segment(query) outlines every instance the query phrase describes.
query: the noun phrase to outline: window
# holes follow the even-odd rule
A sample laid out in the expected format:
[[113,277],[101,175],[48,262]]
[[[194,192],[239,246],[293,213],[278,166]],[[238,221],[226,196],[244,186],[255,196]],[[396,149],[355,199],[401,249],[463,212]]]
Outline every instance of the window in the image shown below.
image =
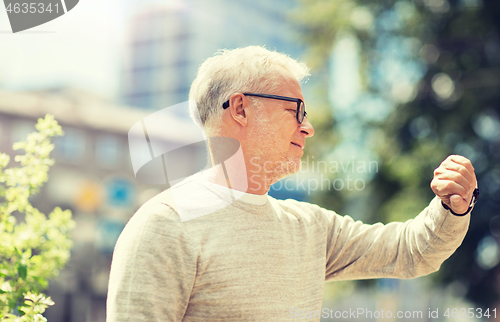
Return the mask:
[[122,143],[118,137],[111,135],[101,135],[96,139],[95,146],[95,155],[97,163],[102,167],[109,168],[116,168],[121,165],[121,161],[123,157],[123,147]]
[[61,160],[70,162],[75,163],[83,162],[85,157],[86,149],[86,137],[85,133],[81,130],[67,127],[63,127],[64,136],[60,137],[55,137],[54,140],[55,147],[54,152],[55,157]]

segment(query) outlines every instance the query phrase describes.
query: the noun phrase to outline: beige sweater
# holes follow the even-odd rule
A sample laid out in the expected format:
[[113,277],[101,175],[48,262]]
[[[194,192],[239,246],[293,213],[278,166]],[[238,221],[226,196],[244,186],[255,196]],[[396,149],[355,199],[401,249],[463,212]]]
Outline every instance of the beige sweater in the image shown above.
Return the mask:
[[[450,256],[461,243],[468,228],[470,216],[458,217],[445,210],[436,197],[415,219],[402,223],[366,225],[347,216],[341,216],[312,204],[290,200],[282,201],[261,195],[260,205],[240,200],[228,199],[228,195],[205,183],[185,182],[174,189],[176,198],[169,189],[143,205],[131,219],[118,240],[113,257],[107,303],[107,322],[122,321],[144,322],[167,321],[295,321],[290,312],[321,310],[324,281],[389,277],[394,278],[411,278],[428,274],[438,270],[443,261]],[[193,216],[186,220],[185,215],[201,213]]]

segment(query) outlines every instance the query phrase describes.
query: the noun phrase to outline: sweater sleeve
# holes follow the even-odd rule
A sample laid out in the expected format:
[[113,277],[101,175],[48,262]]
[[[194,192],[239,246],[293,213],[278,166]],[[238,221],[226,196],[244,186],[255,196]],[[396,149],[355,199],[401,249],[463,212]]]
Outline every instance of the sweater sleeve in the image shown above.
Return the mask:
[[154,322],[181,321],[186,310],[196,274],[196,255],[188,235],[183,231],[183,227],[176,213],[166,205],[157,203],[152,206],[142,207],[131,219],[120,236],[115,247],[112,262],[108,288],[107,309],[107,322],[123,322],[127,321],[142,322]]
[[470,219],[470,214],[462,217],[455,216],[441,206],[440,199],[436,197],[431,202],[417,217],[404,223],[395,222],[385,225],[378,223],[371,226],[354,220],[348,216],[342,217],[334,213],[331,214],[328,230],[326,254],[326,280],[366,279],[371,278],[412,278],[429,274],[438,270],[441,265],[461,244],[466,234]]

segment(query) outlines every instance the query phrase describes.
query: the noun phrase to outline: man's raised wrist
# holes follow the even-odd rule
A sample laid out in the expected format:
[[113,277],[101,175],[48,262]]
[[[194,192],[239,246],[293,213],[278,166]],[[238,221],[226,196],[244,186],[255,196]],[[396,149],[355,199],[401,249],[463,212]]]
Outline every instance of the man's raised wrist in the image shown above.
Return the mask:
[[473,195],[468,209],[465,213],[461,214],[458,214],[454,212],[451,208],[442,201],[441,202],[442,205],[445,209],[450,211],[453,215],[458,216],[464,216],[468,214],[473,208],[478,199],[479,195],[479,190],[480,189],[476,188],[473,193]]

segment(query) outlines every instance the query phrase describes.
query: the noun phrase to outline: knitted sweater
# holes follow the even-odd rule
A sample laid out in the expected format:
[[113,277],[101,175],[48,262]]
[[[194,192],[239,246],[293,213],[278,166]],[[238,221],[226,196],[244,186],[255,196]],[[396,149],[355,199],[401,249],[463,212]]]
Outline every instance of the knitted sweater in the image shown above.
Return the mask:
[[116,244],[112,263],[107,303],[107,322],[122,321],[144,322],[169,321],[294,321],[292,312],[321,311],[324,281],[375,278],[413,278],[437,271],[444,260],[450,256],[461,243],[468,228],[470,216],[458,217],[445,210],[437,197],[414,219],[401,223],[367,225],[312,204],[290,200],[278,200],[266,195],[257,197],[258,201],[241,198],[236,200],[211,184],[188,181],[160,194],[144,204],[130,220]]

